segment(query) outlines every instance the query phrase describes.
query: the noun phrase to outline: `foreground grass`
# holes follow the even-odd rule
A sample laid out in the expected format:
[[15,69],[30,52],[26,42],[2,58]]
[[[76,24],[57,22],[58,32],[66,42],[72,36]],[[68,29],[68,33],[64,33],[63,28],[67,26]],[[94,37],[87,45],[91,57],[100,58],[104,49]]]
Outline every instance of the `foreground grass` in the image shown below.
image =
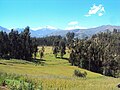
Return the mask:
[[[52,53],[52,48],[50,47],[45,47],[45,54],[43,60],[40,61],[40,64],[38,64],[31,62],[20,60],[13,60],[15,59],[9,60],[0,60],[0,70],[1,72],[5,72],[11,74],[13,73],[17,75],[21,75],[27,77],[27,78],[32,80],[36,82],[37,84],[39,81],[43,84],[42,85],[43,90],[120,90],[116,87],[119,82],[120,84],[120,79],[116,79],[116,78],[101,76],[103,75],[95,73],[73,66],[70,66],[70,65],[66,59],[54,58],[54,56]],[[87,77],[85,78],[78,78],[73,75],[75,69],[77,69],[81,71],[81,72],[86,71],[87,73]],[[70,54],[66,54],[65,57],[66,58],[70,57],[68,55]],[[39,58],[39,54],[38,53],[37,58]]]

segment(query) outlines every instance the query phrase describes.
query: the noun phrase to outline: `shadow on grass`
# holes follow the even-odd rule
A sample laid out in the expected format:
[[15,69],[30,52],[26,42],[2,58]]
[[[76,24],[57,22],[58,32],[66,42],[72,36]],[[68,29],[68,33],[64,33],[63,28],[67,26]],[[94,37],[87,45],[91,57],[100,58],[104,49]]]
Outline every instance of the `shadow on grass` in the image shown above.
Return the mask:
[[4,65],[8,65],[5,63],[1,63],[0,61],[0,64]]
[[[33,58],[30,60],[17,59],[15,61],[11,61],[11,59],[8,59],[10,60],[6,59],[2,59],[4,60],[8,60],[7,62],[0,62],[1,65],[5,65],[18,64],[28,64],[33,63],[39,65],[37,64],[42,64],[40,65],[44,66],[46,60],[42,59],[35,59]],[[21,61],[22,60],[24,61]]]
[[58,57],[55,58],[61,59],[70,60],[68,58],[62,57],[64,58]]
[[46,60],[42,59],[32,59],[32,62],[36,64],[36,65],[40,65],[39,64],[43,66],[44,66]]

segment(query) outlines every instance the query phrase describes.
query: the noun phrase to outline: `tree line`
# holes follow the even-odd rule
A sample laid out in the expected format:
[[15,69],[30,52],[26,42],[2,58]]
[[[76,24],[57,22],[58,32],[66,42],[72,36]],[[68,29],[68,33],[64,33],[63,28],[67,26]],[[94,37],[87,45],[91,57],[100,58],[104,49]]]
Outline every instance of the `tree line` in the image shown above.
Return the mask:
[[120,72],[120,32],[116,29],[114,29],[113,32],[110,32],[108,29],[107,32],[104,32],[93,35],[91,38],[85,39],[74,41],[74,44],[72,43],[71,51],[69,59],[69,61],[71,64],[72,65],[78,66],[78,67],[82,68],[95,72],[100,73],[104,75],[116,77],[118,77]]
[[52,46],[55,40],[56,41],[60,41],[62,38],[60,35],[58,36],[50,36],[37,38],[37,44],[40,46]]
[[54,37],[53,46],[53,53],[56,58],[59,52],[60,54],[60,58],[64,58],[63,57],[66,53],[66,47],[71,51],[70,54],[69,61],[71,64],[71,65],[86,69],[94,72],[101,73],[101,74],[109,76],[118,77],[120,73],[120,31],[116,29],[114,29],[113,32],[110,32],[108,29],[107,32],[102,32],[94,35],[90,38],[86,37],[83,39],[74,38],[75,34],[69,32],[67,33],[65,38],[55,39]]
[[[108,29],[107,32],[104,32],[93,35],[91,38],[87,38],[87,37],[83,39],[74,38],[75,34],[73,33],[68,32],[66,35],[66,37],[56,36],[52,36],[40,38],[31,38],[29,29],[31,28],[27,27],[26,27],[23,32],[19,33],[17,32],[19,31],[15,31],[12,29],[10,33],[7,34],[6,32],[0,31],[0,58],[11,59],[9,58],[21,59],[31,61],[34,54],[34,58],[36,58],[36,56],[38,49],[37,50],[38,45],[41,46],[52,46],[53,48],[53,53],[57,59],[58,53],[60,53],[60,58],[64,58],[63,57],[66,53],[66,47],[70,50],[70,54],[69,61],[71,64],[72,65],[89,70],[95,72],[110,76],[117,77],[119,76],[120,70],[120,31],[119,31],[116,29],[115,28],[112,33]],[[43,56],[43,52],[41,55]]]
[[63,57],[66,53],[66,47],[70,48],[72,45],[71,45],[73,42],[72,38],[73,39],[75,34],[73,33],[68,32],[66,35],[66,37],[63,37],[59,35],[60,36],[50,36],[39,38],[37,38],[37,44],[40,46],[52,46],[53,47],[52,50],[53,48],[53,53],[57,59],[58,54],[60,54],[60,58],[64,58]]
[[36,40],[36,38],[31,38],[30,35],[30,31],[29,27],[26,27],[23,32],[19,33],[17,32],[19,31],[15,31],[12,29],[10,33],[7,34],[6,32],[0,31],[0,58],[11,59],[9,58],[19,59],[30,60],[28,61],[32,60],[32,56],[33,54],[35,55],[37,51],[37,45],[38,47]]

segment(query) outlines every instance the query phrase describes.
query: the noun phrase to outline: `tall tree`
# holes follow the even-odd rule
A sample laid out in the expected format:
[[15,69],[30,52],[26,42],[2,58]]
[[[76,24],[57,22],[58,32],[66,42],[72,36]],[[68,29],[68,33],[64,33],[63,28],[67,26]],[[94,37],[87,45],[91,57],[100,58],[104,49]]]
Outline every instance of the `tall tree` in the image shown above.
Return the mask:
[[108,31],[110,32],[101,33],[94,35],[90,38],[86,39],[78,40],[74,41],[74,47],[72,47],[72,51],[70,55],[70,61],[72,64],[73,65],[79,66],[79,67],[87,69],[98,73],[102,73],[102,74],[111,76],[116,77],[117,77],[118,74],[119,76],[120,70],[120,52],[119,54],[120,50],[120,32],[117,30],[115,28],[113,32]]
[[73,32],[69,32],[66,34],[67,42],[67,46],[69,49],[75,45],[73,44],[74,42],[74,39],[73,41],[75,34]]
[[57,56],[59,52],[59,41],[55,40],[53,43],[53,53],[57,59]]
[[61,59],[62,57],[63,59],[63,55],[66,54],[65,49],[66,51],[66,46],[64,41],[62,39],[59,43],[59,47]]

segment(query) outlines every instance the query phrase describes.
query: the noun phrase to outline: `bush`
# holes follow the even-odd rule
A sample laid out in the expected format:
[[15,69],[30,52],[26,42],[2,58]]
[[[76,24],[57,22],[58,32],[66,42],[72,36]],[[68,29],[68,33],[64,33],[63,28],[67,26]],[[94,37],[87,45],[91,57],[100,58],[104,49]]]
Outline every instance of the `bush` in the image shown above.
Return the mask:
[[83,73],[79,70],[74,70],[74,75],[78,77],[86,77],[87,73],[85,70]]
[[7,86],[8,89],[13,90],[42,90],[42,83],[39,84],[38,82],[38,85],[36,84],[34,80],[32,80],[27,77],[21,75],[13,74],[4,73],[0,72],[0,86]]

